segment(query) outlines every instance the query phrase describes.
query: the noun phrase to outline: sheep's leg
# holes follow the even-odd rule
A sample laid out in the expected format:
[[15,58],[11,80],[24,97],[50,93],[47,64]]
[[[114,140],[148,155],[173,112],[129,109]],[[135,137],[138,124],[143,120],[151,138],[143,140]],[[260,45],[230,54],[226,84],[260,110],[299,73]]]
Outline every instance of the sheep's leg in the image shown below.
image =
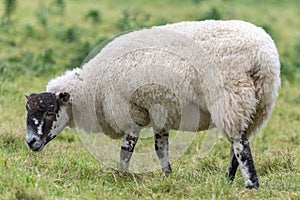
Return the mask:
[[240,141],[234,142],[233,141],[234,152],[237,159],[241,167],[241,171],[245,182],[245,186],[248,188],[259,188],[259,183],[254,164],[250,148],[249,142],[244,133],[243,133]]
[[120,166],[121,170],[126,171],[127,171],[129,166],[130,160],[134,150],[134,148],[137,142],[139,135],[139,131],[137,132],[130,132],[126,134],[125,135],[122,142],[120,154]]
[[162,169],[165,175],[169,175],[172,172],[171,167],[169,161],[169,156],[168,152],[169,148],[169,140],[168,142],[169,136],[169,129],[168,131],[162,130],[158,131],[155,131],[155,150],[158,157],[160,161]]
[[229,164],[227,168],[226,175],[227,178],[229,178],[229,180],[233,181],[235,177],[237,169],[239,164],[234,152],[233,144],[231,145],[230,154],[230,159]]

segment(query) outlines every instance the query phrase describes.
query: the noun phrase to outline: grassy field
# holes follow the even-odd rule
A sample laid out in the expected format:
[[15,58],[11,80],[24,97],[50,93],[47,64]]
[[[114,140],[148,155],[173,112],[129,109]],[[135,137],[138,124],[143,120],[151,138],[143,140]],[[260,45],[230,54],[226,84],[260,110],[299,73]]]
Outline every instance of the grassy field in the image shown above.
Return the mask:
[[[300,199],[300,71],[299,55],[300,51],[300,1],[294,0],[287,1],[271,0],[262,1],[256,0],[233,0],[229,1],[213,0],[209,1],[201,0],[170,0],[160,1],[132,0],[128,1],[114,0],[97,1],[93,0],[80,1],[76,0],[41,0],[37,1],[16,1],[16,8],[7,13],[4,1],[0,1],[0,15],[1,19],[0,34],[0,176],[0,199],[148,199]],[[97,44],[109,37],[130,29],[186,20],[199,20],[208,18],[221,19],[243,19],[263,27],[272,35],[278,47],[281,58],[283,83],[274,112],[266,128],[250,141],[261,185],[260,190],[246,190],[239,170],[236,179],[232,184],[223,179],[229,157],[229,144],[223,136],[208,156],[202,159],[199,158],[199,147],[206,133],[198,133],[193,143],[180,159],[172,163],[174,173],[165,179],[160,171],[142,174],[122,174],[102,164],[88,152],[75,131],[66,129],[40,153],[34,153],[28,150],[25,143],[26,119],[24,93],[40,92],[44,90],[47,82],[67,69],[79,67],[90,50]]]

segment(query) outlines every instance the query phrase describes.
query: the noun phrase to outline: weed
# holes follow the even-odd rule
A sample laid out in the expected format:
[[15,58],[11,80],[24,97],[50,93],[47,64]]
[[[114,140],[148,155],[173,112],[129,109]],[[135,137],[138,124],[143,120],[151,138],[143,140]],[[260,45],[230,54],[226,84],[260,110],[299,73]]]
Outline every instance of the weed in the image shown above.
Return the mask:
[[36,16],[39,24],[43,27],[47,27],[48,23],[48,10],[46,6],[44,4],[40,3],[37,11],[36,12]]
[[76,49],[69,62],[67,65],[67,69],[72,69],[78,67],[80,67],[84,60],[90,52],[92,49],[92,44],[91,46],[90,42],[86,41],[78,45],[78,48]]
[[297,70],[296,68],[295,68],[290,60],[291,59],[282,58],[280,62],[281,66],[281,78],[283,82],[287,81],[291,82],[295,82],[296,80],[296,75],[295,77]]
[[277,41],[277,36],[273,29],[270,25],[266,24],[261,25],[261,27],[271,36],[273,40]]
[[198,21],[207,20],[211,19],[218,20],[222,19],[222,16],[220,10],[215,7],[211,7],[210,10],[205,13],[201,16],[196,19]]
[[164,25],[172,22],[168,19],[164,17],[161,17],[157,19],[154,24],[158,26],[163,25]]
[[38,76],[40,76],[46,74],[55,74],[56,69],[54,63],[55,65],[55,58],[54,60],[55,55],[54,50],[51,48],[46,48],[43,52],[36,57],[32,65],[30,66],[32,71]]
[[296,42],[294,46],[293,62],[295,66],[298,70],[299,72],[300,68],[300,62],[299,58],[300,52],[300,38],[297,38]]
[[88,12],[85,16],[86,21],[87,20],[89,20],[94,24],[99,23],[101,20],[101,12],[97,11],[99,10],[94,10],[95,9],[88,11]]
[[300,53],[300,39],[299,39],[297,40],[296,40],[294,45],[293,46],[293,51],[285,56],[281,58],[281,75],[284,81],[295,82],[300,83],[300,62],[298,58]]
[[24,29],[24,33],[26,38],[31,38],[29,37],[33,38],[36,37],[37,34],[35,30],[31,24],[26,24]]
[[78,40],[80,36],[78,28],[76,25],[74,25],[72,26],[67,28],[63,27],[59,27],[56,31],[55,33],[55,37],[61,41],[68,43],[77,41]]
[[193,3],[198,4],[203,2],[207,0],[192,0]]
[[14,12],[15,12],[17,5],[17,0],[4,0],[4,12],[2,18],[2,24],[11,24],[11,17]]
[[122,13],[122,17],[117,21],[116,26],[119,31],[121,31],[121,32],[135,29],[149,26],[149,22],[151,17],[151,15],[142,11],[138,9],[124,9]]
[[54,9],[56,12],[57,13],[61,15],[63,15],[65,13],[66,5],[65,0],[53,0],[52,4],[51,4]]

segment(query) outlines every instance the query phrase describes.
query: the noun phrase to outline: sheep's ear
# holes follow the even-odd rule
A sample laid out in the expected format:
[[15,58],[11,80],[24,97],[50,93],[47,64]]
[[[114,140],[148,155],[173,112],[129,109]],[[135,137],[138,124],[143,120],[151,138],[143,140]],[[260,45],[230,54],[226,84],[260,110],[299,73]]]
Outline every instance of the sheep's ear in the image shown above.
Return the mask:
[[68,102],[70,98],[70,94],[66,92],[60,92],[58,95],[58,100],[63,103],[67,103]]
[[28,101],[29,95],[28,94],[24,94],[24,95]]

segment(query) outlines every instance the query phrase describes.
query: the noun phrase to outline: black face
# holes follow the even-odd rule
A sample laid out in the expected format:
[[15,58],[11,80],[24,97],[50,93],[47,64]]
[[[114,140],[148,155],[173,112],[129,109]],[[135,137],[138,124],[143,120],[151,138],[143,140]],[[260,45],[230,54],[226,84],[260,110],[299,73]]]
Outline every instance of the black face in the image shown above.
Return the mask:
[[68,93],[61,93],[57,95],[53,93],[46,92],[38,94],[33,94],[26,96],[27,100],[26,106],[27,114],[27,124],[26,141],[30,149],[34,151],[41,151],[48,142],[55,138],[58,133],[56,126],[54,123],[58,123],[59,113],[61,109],[61,106],[64,106],[64,103],[67,102],[70,96]]

